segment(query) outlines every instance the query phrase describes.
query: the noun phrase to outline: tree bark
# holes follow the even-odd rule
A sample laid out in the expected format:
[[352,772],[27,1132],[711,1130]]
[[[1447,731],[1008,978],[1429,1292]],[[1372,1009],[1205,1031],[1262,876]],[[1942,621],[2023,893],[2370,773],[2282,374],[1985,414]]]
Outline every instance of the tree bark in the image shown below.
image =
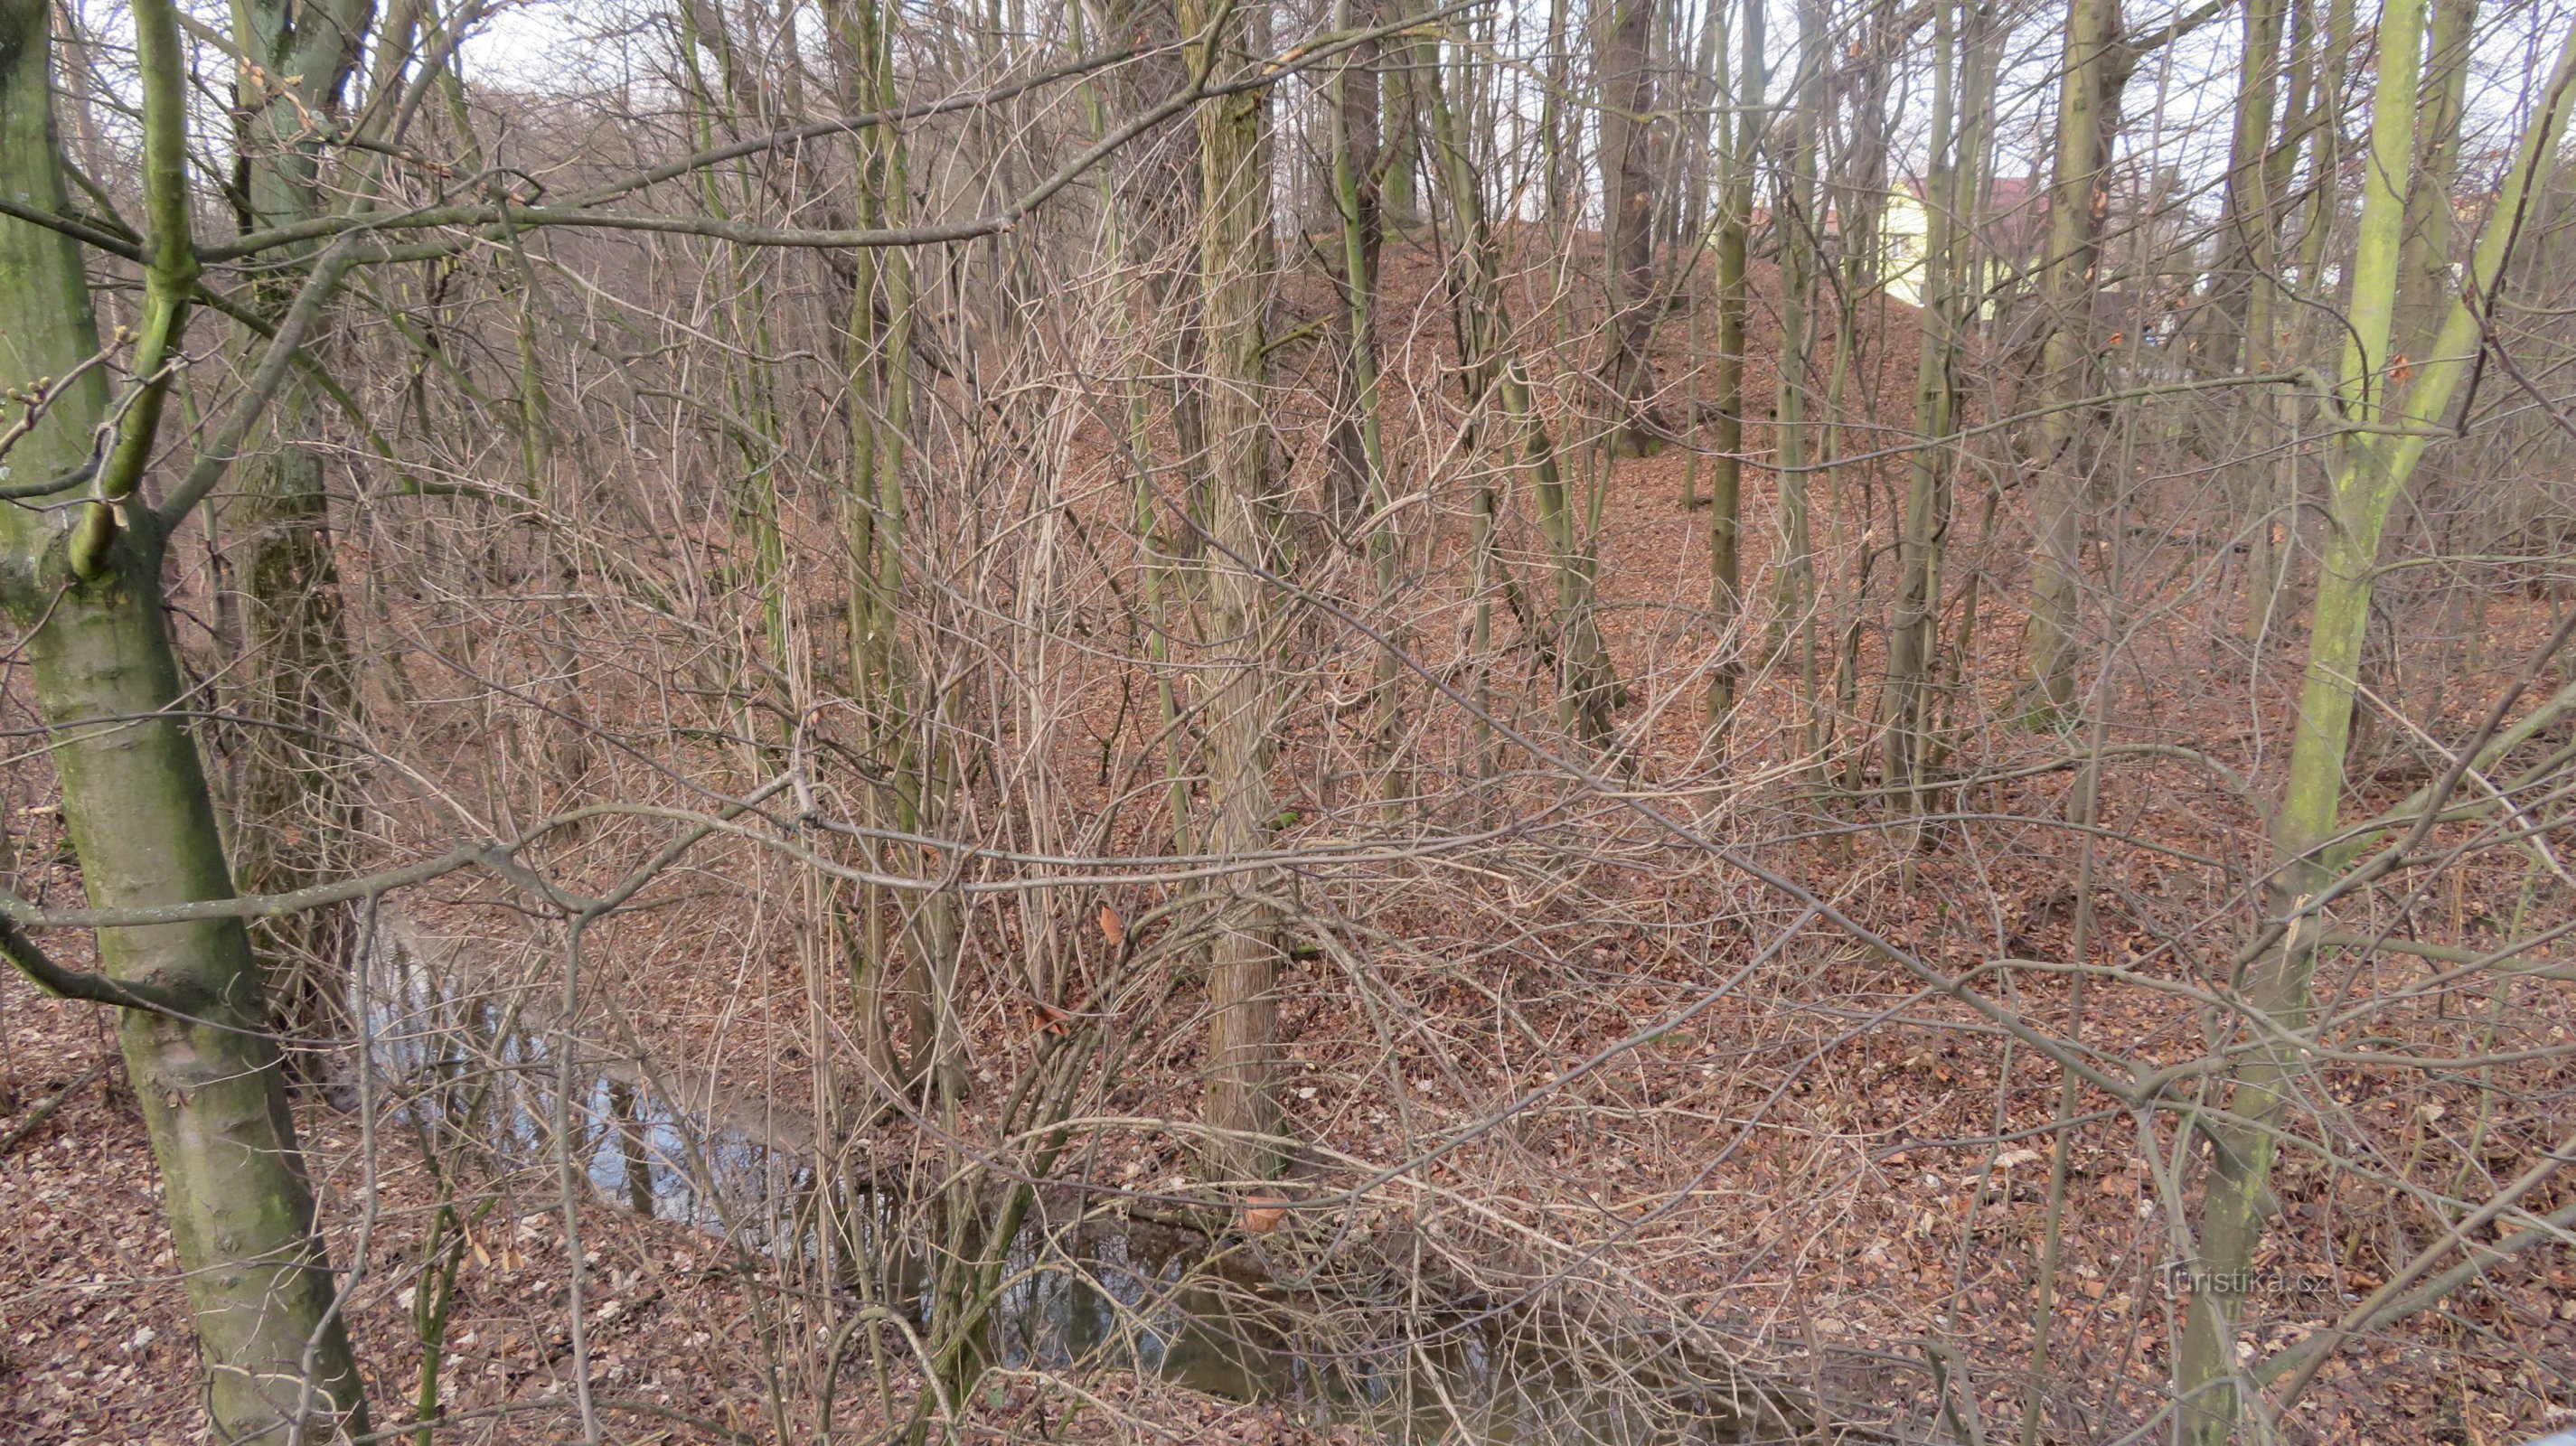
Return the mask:
[[[237,882],[253,893],[289,893],[341,875],[357,822],[357,756],[341,741],[354,719],[359,697],[329,527],[329,502],[322,455],[315,447],[320,397],[308,379],[291,375],[269,407],[262,450],[236,463],[238,484],[222,525],[242,591],[239,613],[246,659],[235,707],[242,716],[234,831]],[[235,130],[245,231],[311,220],[322,213],[318,119],[337,115],[374,7],[368,0],[329,0],[317,5],[238,0],[234,8],[235,39],[263,72],[236,80]],[[340,905],[263,921],[255,932],[279,1026],[290,1038],[321,1044],[348,1034],[346,982],[355,935],[355,913]],[[265,274],[249,291],[253,309],[272,326],[282,318],[302,281],[300,267]],[[320,1077],[318,1063],[296,1069],[305,1078]]]
[[1604,377],[1618,405],[1611,435],[1615,451],[1641,457],[1659,445],[1665,426],[1653,399],[1658,385],[1649,353],[1659,301],[1655,280],[1653,215],[1657,186],[1654,127],[1650,118],[1655,96],[1647,52],[1655,26],[1655,0],[1607,0],[1607,10],[1596,15],[1601,96],[1600,144],[1604,191],[1604,244],[1610,306]]
[[2070,0],[2062,50],[2055,159],[2049,191],[2046,246],[2038,288],[2047,329],[2041,355],[2041,393],[2056,405],[2040,419],[2031,585],[2026,642],[2032,704],[2037,714],[2054,720],[2074,704],[2081,585],[2082,496],[2090,470],[2090,417],[2066,404],[2096,393],[2099,372],[2093,315],[2102,231],[2107,214],[2110,148],[2131,57],[2122,44],[2118,0]]
[[[1334,451],[1346,522],[1364,508],[1377,519],[1365,538],[1385,628],[1396,629],[1398,620],[1386,614],[1396,591],[1398,564],[1393,520],[1386,512],[1392,497],[1381,427],[1377,319],[1382,221],[1380,206],[1387,162],[1403,160],[1379,149],[1379,47],[1373,42],[1358,47],[1335,78],[1331,176],[1342,241],[1338,279],[1343,305],[1337,317],[1343,359],[1337,375]],[[1396,634],[1373,658],[1374,764],[1378,771],[1378,794],[1390,823],[1397,822],[1406,788],[1398,758],[1402,721]],[[1387,14],[1386,0],[1368,0],[1361,13],[1372,24]],[[1352,22],[1347,3],[1338,11],[1343,26]]]
[[[120,1020],[119,1042],[162,1179],[163,1202],[199,1336],[210,1422],[217,1441],[330,1440],[367,1431],[362,1389],[320,1243],[265,991],[242,924],[226,919],[98,931],[97,954],[105,975],[191,1002],[187,1020],[130,1008]],[[125,503],[123,525],[101,530],[96,505],[76,508],[0,508],[0,600],[19,629],[90,905],[115,909],[227,898],[234,892],[197,746],[174,713],[183,690],[163,615],[161,530],[150,511]],[[66,377],[100,349],[79,252],[60,232],[0,219],[0,369],[15,381]],[[47,7],[38,0],[0,0],[0,188],[47,211],[68,211],[48,93]],[[177,116],[184,95],[175,19],[166,4],[136,6],[147,102],[146,168],[157,241],[185,251],[185,172]],[[107,376],[97,369],[66,382],[41,421],[6,457],[20,480],[69,474],[91,456],[90,435],[109,409]],[[148,448],[147,418],[136,408],[118,445]]]
[[1766,77],[1764,51],[1764,4],[1744,0],[1741,50],[1735,65],[1734,132],[1722,153],[1722,180],[1717,242],[1718,338],[1714,363],[1716,423],[1710,483],[1710,612],[1718,650],[1705,697],[1705,718],[1712,740],[1721,743],[1736,702],[1741,646],[1735,632],[1743,611],[1740,554],[1745,351],[1750,296],[1748,246]]
[[[1201,181],[1199,315],[1209,390],[1205,417],[1210,548],[1206,557],[1210,660],[1206,706],[1209,807],[1206,852],[1233,859],[1268,849],[1277,811],[1267,775],[1276,707],[1269,655],[1275,639],[1268,583],[1255,571],[1279,566],[1275,485],[1270,465],[1263,319],[1273,282],[1267,89],[1263,86],[1202,102],[1197,111]],[[1207,958],[1209,1011],[1202,1119],[1211,1132],[1200,1165],[1211,1178],[1245,1180],[1276,1174],[1282,1116],[1274,1088],[1278,922],[1270,870],[1230,874],[1223,883]],[[1251,13],[1227,0],[1182,0],[1180,29],[1191,38],[1193,71],[1224,82],[1253,66]]]
[[[2338,839],[2362,649],[2387,521],[2483,345],[2483,317],[2456,298],[2419,367],[2398,367],[2395,348],[2407,210],[2418,184],[2416,130],[2426,0],[2387,0],[2378,30],[2380,57],[2343,355],[2334,401],[2346,429],[2335,438],[2326,503],[2330,516],[2284,790],[2272,824],[2273,870],[2265,882],[2266,930],[2275,934],[2248,970],[2241,994],[2263,1029],[2243,1049],[2229,1077],[2228,1119],[2205,1127],[2209,1148],[2185,1336],[2175,1364],[2183,1439],[2192,1446],[2224,1446],[2241,1408],[2236,1348],[2249,1276],[2274,1208],[2269,1181],[2282,1129],[2308,1061],[2296,1040],[2307,1023],[2324,896],[2368,839]],[[2535,183],[2555,152],[2576,87],[2576,32],[2567,39],[2489,216],[2463,289],[2483,297],[2500,279]]]

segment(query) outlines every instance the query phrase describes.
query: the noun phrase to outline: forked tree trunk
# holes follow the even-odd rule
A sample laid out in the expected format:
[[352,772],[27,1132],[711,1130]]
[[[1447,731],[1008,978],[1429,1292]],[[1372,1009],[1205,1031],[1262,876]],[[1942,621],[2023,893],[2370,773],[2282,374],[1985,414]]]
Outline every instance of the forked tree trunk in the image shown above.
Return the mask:
[[[320,1246],[266,995],[242,924],[230,918],[98,931],[101,971],[187,1002],[192,1021],[131,1009],[120,1020],[120,1044],[162,1181],[163,1204],[197,1329],[213,1436],[219,1441],[328,1441],[367,1430],[361,1386]],[[183,690],[164,620],[159,525],[138,506],[95,552],[68,545],[90,509],[0,507],[0,599],[19,630],[36,702],[54,735],[51,753],[90,905],[115,910],[230,898],[233,888],[197,746],[174,712]],[[0,371],[16,385],[53,377],[63,390],[6,459],[14,481],[63,476],[81,465],[110,400],[103,371],[62,382],[101,349],[77,246],[60,232],[0,218]],[[39,0],[0,0],[0,189],[49,212],[68,209],[48,100],[48,7]],[[135,8],[147,98],[147,183],[165,203],[151,207],[157,224],[186,215],[181,65],[172,10],[148,2]],[[78,550],[95,559],[82,575],[68,561]],[[185,231],[155,237],[186,249]]]
[[[2387,0],[2378,31],[2380,57],[2344,351],[2334,402],[2346,429],[2334,441],[2325,504],[2330,514],[2283,796],[2272,825],[2273,870],[2265,885],[2267,928],[2277,933],[2247,971],[2241,994],[2263,1028],[2236,1057],[2225,1119],[2206,1128],[2209,1150],[2185,1336],[2175,1364],[2183,1438],[2191,1446],[2224,1446],[2242,1409],[2236,1348],[2251,1271],[2274,1208],[2270,1180],[2281,1131],[2309,1062],[2295,1040],[2310,1019],[2312,979],[2326,893],[2369,839],[2340,837],[2340,811],[2364,636],[2386,523],[2482,346],[2483,318],[2464,302],[2455,300],[2420,366],[2399,368],[2394,349],[2407,208],[2417,183],[2415,136],[2426,0]],[[2532,185],[2554,154],[2576,89],[2576,33],[2570,33],[2490,214],[2462,291],[2485,298],[2503,275],[2511,241],[2525,221]]]

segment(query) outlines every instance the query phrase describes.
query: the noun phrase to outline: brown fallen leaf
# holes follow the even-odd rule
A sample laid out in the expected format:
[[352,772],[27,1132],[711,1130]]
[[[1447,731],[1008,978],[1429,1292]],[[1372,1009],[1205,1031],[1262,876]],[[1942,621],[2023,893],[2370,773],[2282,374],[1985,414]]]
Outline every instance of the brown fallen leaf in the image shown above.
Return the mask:
[[1239,1217],[1239,1226],[1246,1234],[1265,1234],[1276,1230],[1284,1220],[1287,1212],[1287,1201],[1268,1197],[1253,1197],[1246,1201]]
[[1125,939],[1123,922],[1117,911],[1105,903],[1100,909],[1098,920],[1100,931],[1111,948],[1122,947]]

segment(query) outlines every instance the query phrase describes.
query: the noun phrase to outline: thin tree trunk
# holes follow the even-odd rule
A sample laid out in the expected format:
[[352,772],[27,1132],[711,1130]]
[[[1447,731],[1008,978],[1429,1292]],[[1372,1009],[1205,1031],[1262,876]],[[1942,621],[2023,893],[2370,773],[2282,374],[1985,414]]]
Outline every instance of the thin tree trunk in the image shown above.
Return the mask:
[[[1397,584],[1396,536],[1386,511],[1392,497],[1381,427],[1377,323],[1380,248],[1383,233],[1380,206],[1386,159],[1378,149],[1378,48],[1373,42],[1356,48],[1334,78],[1331,182],[1342,242],[1337,279],[1343,304],[1338,322],[1343,354],[1338,374],[1334,456],[1347,516],[1356,516],[1363,505],[1376,519],[1365,537],[1383,628],[1399,626],[1389,612]],[[1402,727],[1397,635],[1391,635],[1373,659],[1373,743],[1379,795],[1394,822],[1396,803],[1407,791],[1397,758]],[[1363,10],[1364,24],[1382,20],[1385,0],[1377,0]],[[1340,10],[1337,29],[1353,23],[1346,0]]]
[[1436,70],[1423,74],[1442,191],[1462,236],[1450,284],[1462,331],[1462,363],[1470,411],[1490,407],[1499,418],[1505,443],[1530,475],[1541,529],[1549,545],[1557,606],[1550,633],[1538,641],[1560,676],[1559,715],[1570,731],[1595,747],[1609,740],[1619,692],[1616,675],[1598,632],[1591,556],[1572,508],[1552,437],[1539,413],[1513,341],[1501,283],[1501,252],[1482,201],[1481,184],[1464,135]]
[[[849,549],[850,671],[879,755],[891,765],[882,786],[871,791],[871,807],[896,831],[917,835],[937,830],[952,775],[938,699],[925,698],[903,654],[899,630],[908,599],[907,529],[912,521],[906,480],[913,406],[913,339],[917,302],[912,256],[900,247],[858,253],[845,344],[850,379],[845,421],[851,449],[843,506]],[[949,1097],[964,1091],[951,976],[962,927],[957,899],[944,891],[899,901],[871,887],[862,896],[861,1026],[874,1067],[912,1085],[928,1081]],[[853,0],[840,11],[841,46],[859,110],[897,108],[890,9],[873,0]],[[906,139],[897,124],[869,127],[856,137],[859,224],[900,226],[908,213],[910,190]],[[884,1031],[888,1006],[899,1007],[906,1019],[911,1055],[899,1062]],[[937,861],[923,857],[917,867],[935,872]]]
[[1837,504],[1831,510],[1839,531],[1858,534],[1836,636],[1834,677],[1829,708],[1817,727],[1820,770],[1828,773],[1839,735],[1847,725],[1863,741],[1843,751],[1845,789],[1857,790],[1866,766],[1870,728],[1859,708],[1859,654],[1869,608],[1869,584],[1881,546],[1866,499],[1874,491],[1866,463],[1854,486],[1849,472],[1834,465],[1853,389],[1875,396],[1876,348],[1884,336],[1884,325],[1863,329],[1865,314],[1884,315],[1881,221],[1887,184],[1887,104],[1895,69],[1893,53],[1911,31],[1883,9],[1871,13],[1856,47],[1855,66],[1842,88],[1849,99],[1849,140],[1838,165],[1819,177],[1826,210],[1839,220],[1831,266],[1835,304],[1833,361],[1823,399],[1823,425],[1818,429],[1819,465]]
[[1712,741],[1721,746],[1736,702],[1741,647],[1735,631],[1742,613],[1740,547],[1746,327],[1750,299],[1748,245],[1766,77],[1764,50],[1764,4],[1746,0],[1742,7],[1742,46],[1732,72],[1736,78],[1733,135],[1722,151],[1722,186],[1716,246],[1718,322],[1717,354],[1714,360],[1716,425],[1710,479],[1710,614],[1717,650],[1705,698],[1705,719]]
[[2062,716],[2074,702],[2081,582],[2082,495],[2090,472],[2090,415],[2068,404],[2097,392],[2098,365],[2093,312],[2102,230],[2107,213],[2110,148],[2117,122],[2118,98],[2132,60],[2120,42],[2119,0],[2069,0],[2061,58],[2056,147],[2048,204],[2048,228],[2038,288],[2047,331],[2040,360],[2042,393],[2054,406],[2041,417],[2026,653],[2034,710],[2047,718]]
[[[268,406],[265,446],[237,464],[238,487],[223,520],[232,573],[242,584],[239,614],[246,657],[234,706],[241,715],[239,792],[233,799],[236,881],[252,893],[285,893],[328,881],[342,872],[357,822],[356,757],[344,743],[358,700],[340,581],[334,561],[322,453],[314,447],[320,397],[308,380],[294,375]],[[309,221],[321,213],[319,119],[337,116],[373,7],[359,0],[295,6],[274,0],[236,0],[235,39],[265,72],[237,81],[235,121],[245,230]],[[356,915],[345,905],[264,920],[255,930],[279,1027],[290,1037],[321,1045],[348,1034],[346,986]],[[248,290],[253,311],[272,326],[282,318],[303,279],[298,267],[269,271]],[[310,1080],[323,1074],[318,1061],[296,1070]]]
[[[1329,503],[1337,524],[1347,527],[1376,503],[1382,460],[1377,412],[1378,369],[1375,318],[1382,233],[1377,44],[1371,41],[1355,47],[1333,74],[1326,113],[1330,128],[1326,174],[1341,244],[1328,255],[1340,305],[1331,320],[1337,354],[1328,449],[1331,461]],[[1373,4],[1352,24],[1377,22]]]
[[2399,306],[2394,343],[2397,355],[2422,359],[2460,292],[2451,259],[2455,214],[2453,196],[2470,59],[2478,17],[2478,0],[2434,0],[2416,136],[2416,178],[2409,196],[2399,283]]
[[2286,10],[2285,0],[2248,0],[2244,15],[2245,38],[2218,234],[2219,260],[2211,271],[2209,313],[2214,334],[2196,348],[2218,365],[2244,364],[2249,344],[2249,310],[2254,293],[2266,283],[2278,221],[2270,180],[2272,125]]
[[[2323,35],[2308,38],[2312,74],[2307,105],[2294,130],[2285,136],[2278,158],[2276,187],[2286,191],[2303,140],[2308,152],[2309,193],[2304,206],[2294,266],[2297,287],[2316,292],[2337,209],[2337,181],[2341,170],[2342,142],[2338,114],[2354,26],[2354,0],[2329,0]],[[2264,637],[2282,612],[2281,592],[2293,579],[2298,534],[2299,449],[2294,445],[2302,406],[2295,392],[2285,389],[2275,399],[2278,453],[2262,500],[2246,623],[2248,637]],[[2302,307],[2292,317],[2275,322],[2270,341],[2283,361],[2299,354],[2303,335],[2317,320]]]
[[[1421,103],[1415,71],[1436,61],[1435,45],[1423,38],[1406,33],[1385,43],[1384,51],[1390,61],[1376,87],[1381,119],[1378,124],[1382,153],[1379,208],[1385,234],[1394,237],[1423,223],[1418,186],[1422,162]],[[1415,0],[1397,0],[1394,7],[1381,6],[1375,13],[1408,13]]]
[[1816,311],[1815,285],[1821,267],[1820,216],[1816,203],[1819,142],[1828,96],[1827,70],[1832,58],[1825,36],[1824,0],[1799,0],[1799,67],[1787,162],[1777,191],[1782,274],[1781,340],[1776,366],[1778,529],[1773,577],[1773,601],[1765,648],[1766,657],[1793,652],[1808,717],[1807,752],[1815,751],[1816,656],[1814,623],[1815,589],[1808,466],[1817,452],[1810,415]]
[[1610,314],[1603,376],[1618,404],[1611,435],[1614,451],[1642,457],[1659,443],[1665,427],[1654,401],[1658,383],[1649,353],[1660,301],[1655,278],[1653,218],[1657,186],[1654,126],[1651,117],[1655,91],[1647,54],[1655,27],[1655,0],[1608,0],[1607,12],[1596,15],[1601,102],[1599,127],[1603,196],[1605,266],[1609,279]]
[[1927,221],[1916,430],[1928,442],[1912,452],[1900,528],[1898,593],[1889,629],[1886,725],[1882,750],[1884,781],[1890,788],[1916,789],[1935,766],[1936,677],[1944,562],[1953,508],[1957,445],[1948,438],[1958,425],[1962,401],[1961,363],[1976,301],[1969,255],[1970,221],[1992,131],[1988,111],[1999,57],[1991,7],[1959,5],[1956,16],[1945,6],[1936,10],[1936,64],[1933,166],[1925,184]]
[[[1169,271],[1156,252],[1170,206],[1133,208],[1121,204],[1117,177],[1105,166],[1096,173],[1107,251],[1126,260],[1132,291],[1117,308],[1117,320],[1128,337],[1128,369],[1119,381],[1125,411],[1127,463],[1131,472],[1132,530],[1141,558],[1145,658],[1152,677],[1165,766],[1164,791],[1173,852],[1187,852],[1190,838],[1190,782],[1171,657],[1171,533],[1184,529],[1162,524],[1165,507],[1156,492],[1149,385],[1142,364],[1155,345],[1162,298],[1170,294]],[[1111,130],[1111,106],[1100,83],[1086,79],[1081,90],[1094,140]],[[1067,0],[1067,26],[1078,53],[1087,50],[1083,22],[1085,0]],[[1167,188],[1150,188],[1168,204]]]
[[[2221,269],[2218,313],[2232,333],[2218,351],[2242,372],[2268,371],[2286,364],[2279,328],[2278,270],[2284,213],[2281,194],[2289,176],[2283,157],[2294,157],[2293,138],[2305,98],[2311,43],[2293,53],[2280,137],[2273,134],[2274,69],[2267,58],[2258,76],[2255,58],[2277,55],[2288,39],[2291,6],[2276,2],[2248,11],[2249,57],[2246,80],[2240,87],[2222,243],[2237,260]],[[2241,404],[2252,456],[2239,466],[2248,544],[2248,596],[2267,599],[2274,558],[2271,484],[2278,464],[2270,454],[2292,422],[2287,394],[2254,395]],[[2252,611],[2248,638],[2259,638],[2269,616]],[[2226,307],[2241,293],[2242,324],[2227,319]]]
[[[1694,255],[1706,239],[1720,138],[1727,134],[1719,100],[1726,90],[1725,32],[1727,23],[1725,0],[1701,0],[1699,29],[1680,110],[1691,122],[1684,133],[1689,139],[1687,155],[1676,157],[1678,199],[1674,242],[1683,256]],[[1676,7],[1677,24],[1683,7]]]

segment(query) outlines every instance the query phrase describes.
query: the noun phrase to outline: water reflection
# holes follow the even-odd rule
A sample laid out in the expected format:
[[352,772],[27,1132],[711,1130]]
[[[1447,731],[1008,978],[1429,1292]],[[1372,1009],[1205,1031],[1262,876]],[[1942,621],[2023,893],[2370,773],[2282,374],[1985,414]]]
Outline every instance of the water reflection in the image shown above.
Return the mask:
[[[659,1088],[641,1065],[575,1048],[565,1130],[570,1154],[603,1198],[642,1214],[741,1237],[761,1251],[792,1250],[806,1227],[800,1207],[813,1196],[812,1126],[794,1111],[726,1098],[709,1082],[658,1070]],[[405,1119],[444,1138],[464,1140],[505,1168],[557,1161],[557,1108],[564,1067],[555,1010],[534,991],[468,978],[453,966],[452,947],[388,924],[368,965],[367,1024],[374,1066],[404,1101]]]
[[[987,1359],[1068,1373],[1133,1368],[1230,1400],[1285,1400],[1316,1425],[1350,1424],[1404,1442],[1742,1443],[1779,1435],[1775,1395],[1739,1393],[1729,1372],[1650,1341],[1599,1339],[1512,1313],[1431,1312],[1397,1274],[1382,1269],[1327,1296],[1281,1291],[1239,1255],[1211,1255],[1207,1240],[1191,1232],[1103,1217],[1093,1196],[1044,1197],[1011,1247]],[[815,1129],[801,1114],[725,1095],[709,1080],[574,1049],[567,1100],[563,1035],[540,991],[507,987],[458,967],[457,949],[395,923],[380,932],[365,991],[373,1061],[413,1125],[481,1152],[497,1169],[552,1168],[560,1141],[606,1203],[736,1239],[769,1256],[821,1263]],[[861,1183],[843,1193],[848,1252],[881,1273],[879,1297],[929,1316],[927,1228],[893,1196]]]

